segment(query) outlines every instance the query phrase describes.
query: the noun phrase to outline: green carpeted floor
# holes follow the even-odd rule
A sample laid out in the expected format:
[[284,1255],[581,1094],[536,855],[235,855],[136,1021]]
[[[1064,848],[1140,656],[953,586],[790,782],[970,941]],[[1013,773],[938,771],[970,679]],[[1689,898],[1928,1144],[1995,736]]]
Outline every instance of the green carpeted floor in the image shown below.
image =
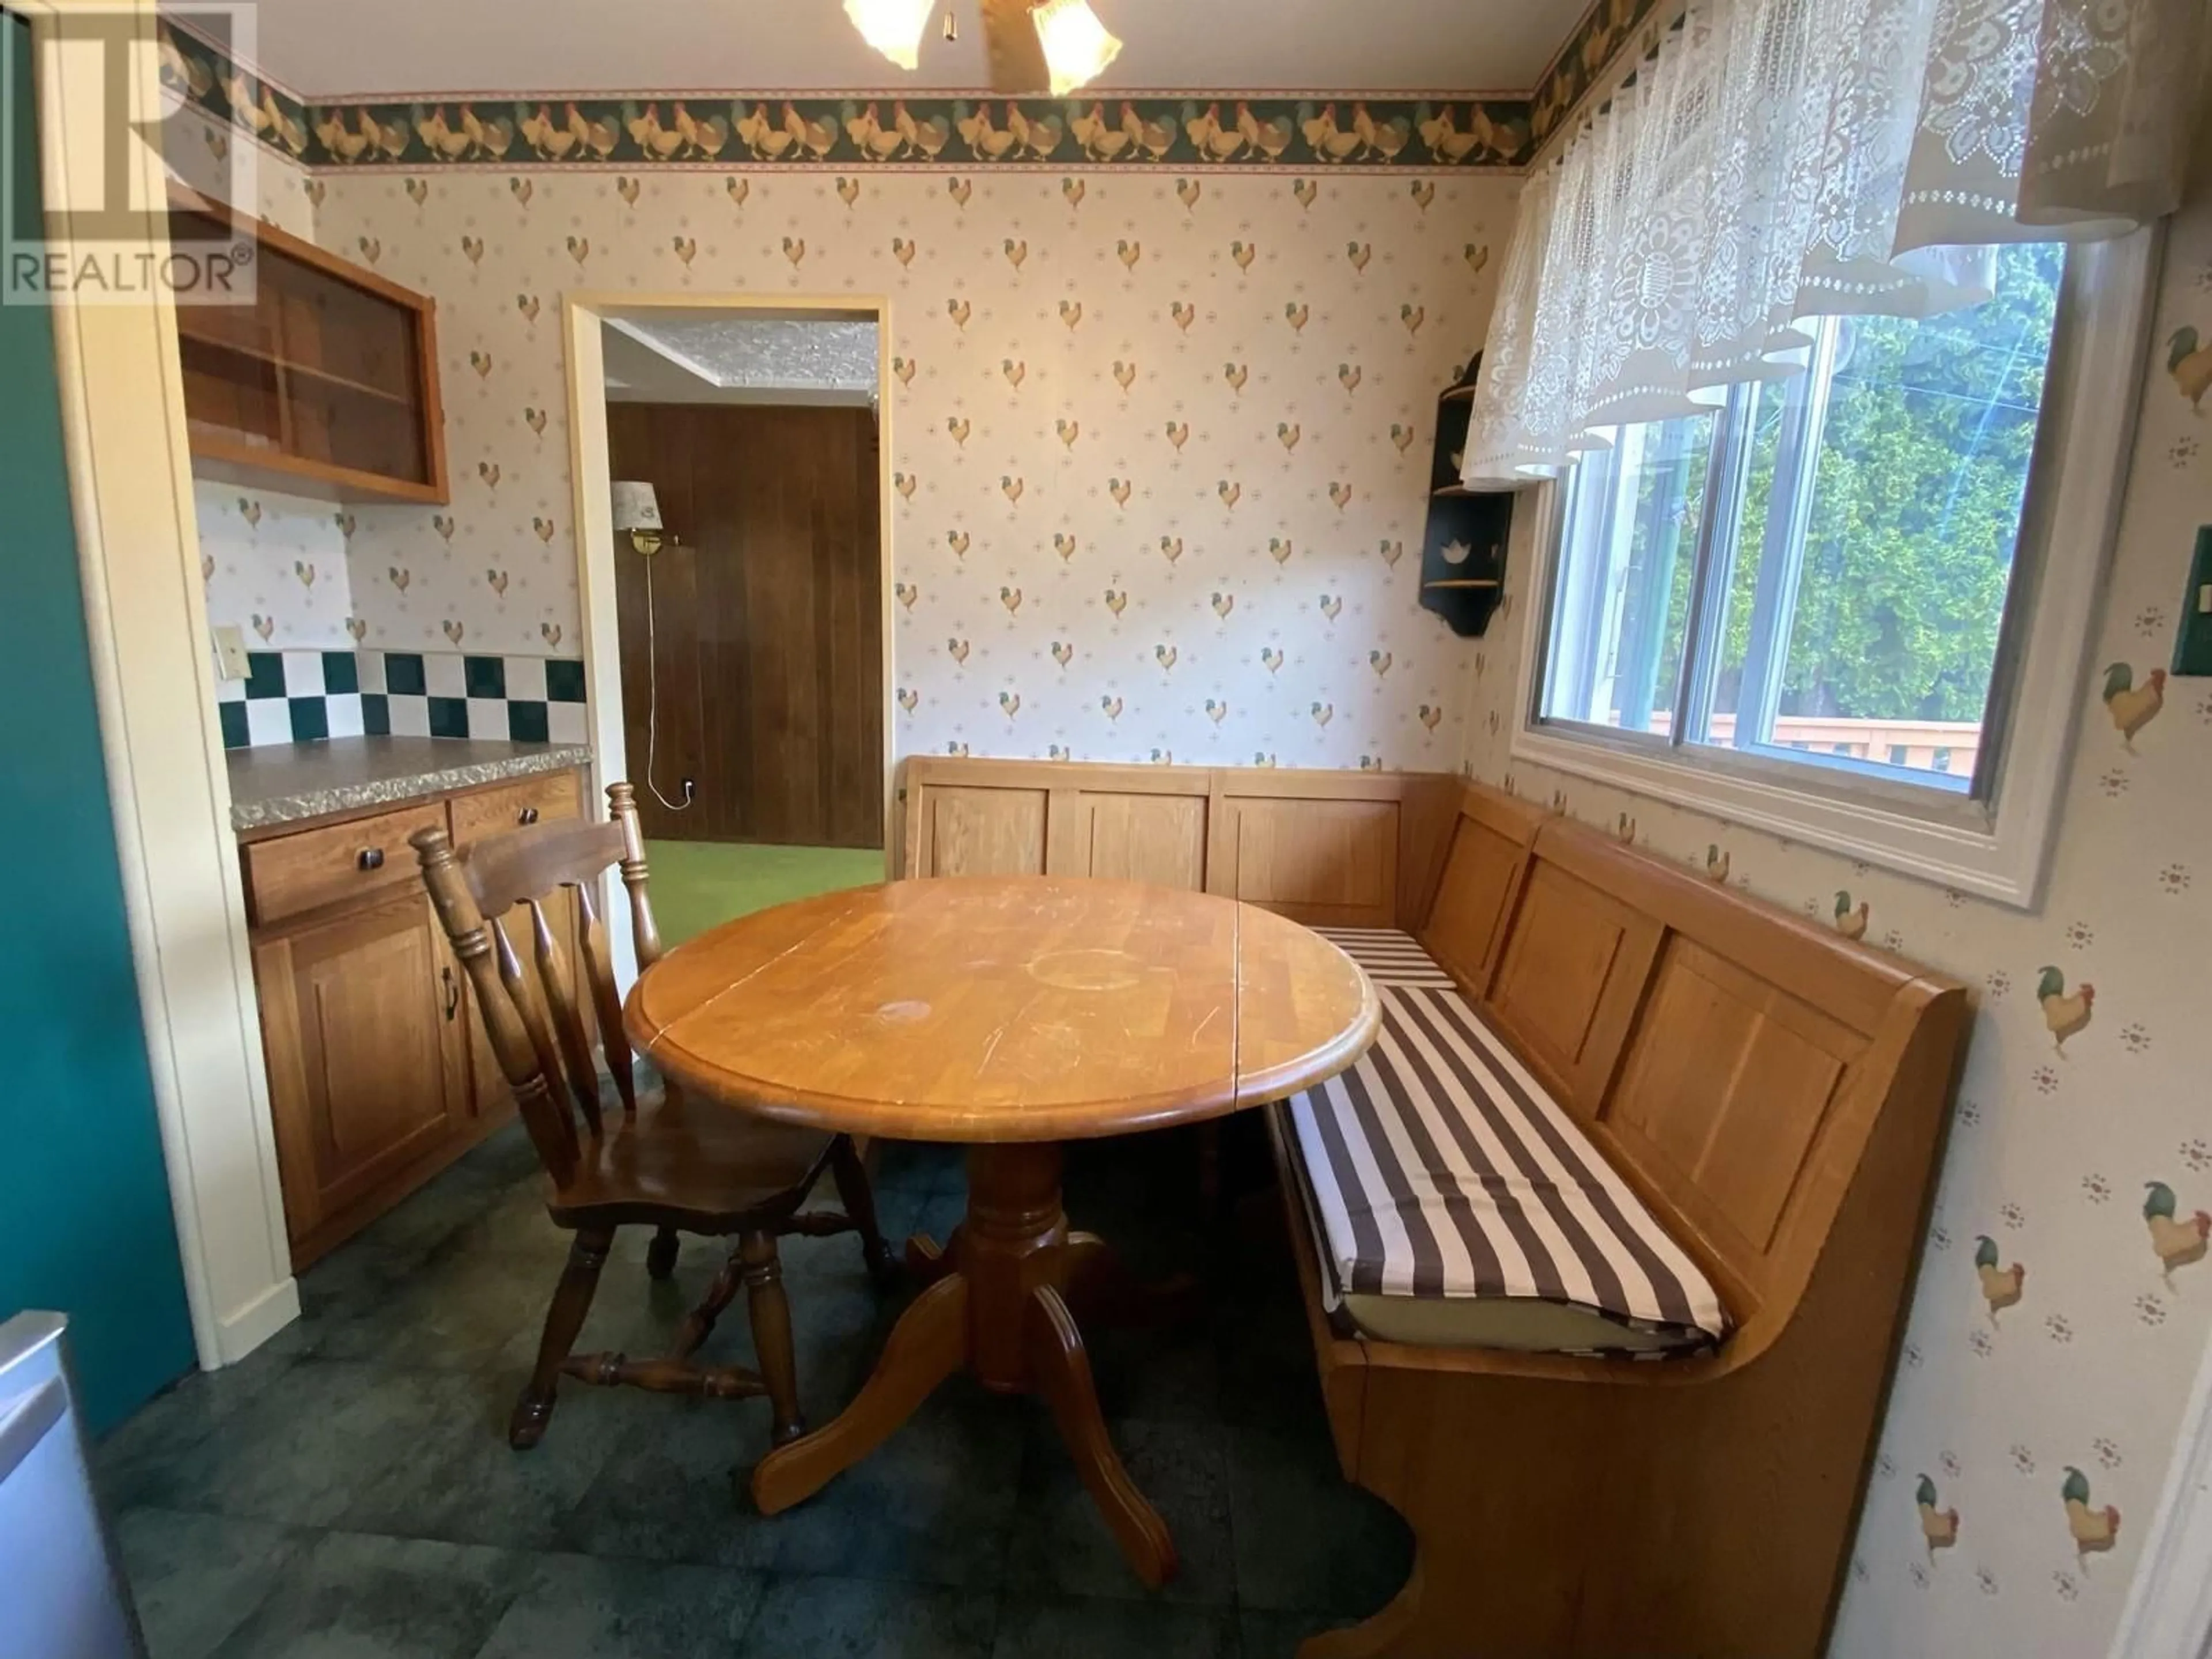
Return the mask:
[[879,882],[885,873],[881,850],[737,844],[701,842],[653,841],[647,847],[653,910],[665,943],[673,945],[732,917],[819,892]]

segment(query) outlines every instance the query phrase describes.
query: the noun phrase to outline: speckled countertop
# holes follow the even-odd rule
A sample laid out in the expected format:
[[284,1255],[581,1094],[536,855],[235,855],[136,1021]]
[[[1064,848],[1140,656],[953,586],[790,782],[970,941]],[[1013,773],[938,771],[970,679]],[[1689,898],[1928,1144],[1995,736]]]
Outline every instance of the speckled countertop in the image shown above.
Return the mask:
[[382,805],[397,804],[505,780],[588,764],[592,756],[587,745],[412,737],[362,737],[304,744],[232,750],[228,757],[234,830],[247,830]]

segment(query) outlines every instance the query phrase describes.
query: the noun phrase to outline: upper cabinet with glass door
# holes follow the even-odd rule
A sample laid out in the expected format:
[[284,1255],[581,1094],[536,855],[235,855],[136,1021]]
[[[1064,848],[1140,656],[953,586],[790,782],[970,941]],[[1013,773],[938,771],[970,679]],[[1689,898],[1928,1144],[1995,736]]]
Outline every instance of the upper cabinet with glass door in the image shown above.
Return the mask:
[[180,243],[250,234],[254,243],[251,303],[180,303],[175,311],[194,472],[327,499],[444,503],[447,499],[432,301],[287,234],[204,200],[180,195],[172,204],[172,235]]
[[1994,298],[1933,319],[1828,318],[1814,322],[1809,374],[1735,387],[1714,414],[1613,430],[1611,447],[1586,456],[1568,483],[1534,712],[1540,726],[1820,788],[1884,794],[1898,805],[1990,796],[2029,592],[2021,532],[2058,310],[2064,249],[2038,243],[1997,249]]

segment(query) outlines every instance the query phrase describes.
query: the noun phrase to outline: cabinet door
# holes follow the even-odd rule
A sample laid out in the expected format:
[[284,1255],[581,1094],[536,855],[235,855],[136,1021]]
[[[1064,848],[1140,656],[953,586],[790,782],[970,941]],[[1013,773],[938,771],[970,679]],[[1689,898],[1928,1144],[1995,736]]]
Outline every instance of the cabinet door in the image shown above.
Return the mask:
[[432,301],[282,231],[211,204],[179,203],[170,215],[171,236],[179,243],[230,243],[237,234],[251,234],[257,246],[255,300],[252,306],[184,307],[175,318],[194,460],[216,477],[240,473],[331,499],[447,500]]
[[454,1135],[469,1108],[464,987],[442,943],[426,898],[412,895],[258,943],[255,956],[282,1181],[291,1239],[324,1248],[343,1230],[347,1211]]

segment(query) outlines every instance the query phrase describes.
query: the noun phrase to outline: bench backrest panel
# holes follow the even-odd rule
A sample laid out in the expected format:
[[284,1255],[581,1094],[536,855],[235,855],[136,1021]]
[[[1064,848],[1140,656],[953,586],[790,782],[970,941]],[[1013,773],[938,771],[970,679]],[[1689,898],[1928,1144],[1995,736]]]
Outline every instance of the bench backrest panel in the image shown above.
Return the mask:
[[1083,857],[1087,872],[1094,877],[1136,880],[1176,888],[1202,890],[1205,879],[1207,831],[1206,799],[1186,794],[1085,792],[1082,820],[1068,840]]
[[1898,1030],[1913,1021],[1942,983],[1815,925],[1478,786],[1468,787],[1423,939],[1505,1031],[1527,1062],[1698,1255],[1745,1324],[1769,1303],[1786,1304],[1802,1284],[1888,1092]]
[[949,788],[936,792],[928,803],[924,839],[930,849],[935,873],[948,875],[1012,875],[1042,873],[1047,797],[1041,788]]
[[1518,891],[1539,817],[1532,809],[1504,810],[1521,804],[1501,797],[1476,799],[1462,805],[1456,817],[1432,906],[1420,931],[1431,954],[1448,969],[1468,984],[1487,984]]
[[1522,1053],[1569,1108],[1587,1122],[1595,1117],[1660,940],[1658,924],[1598,885],[1538,855],[1528,866],[1485,1000],[1499,1023],[1519,1042]]
[[1221,890],[1311,926],[1390,927],[1395,919],[1400,807],[1395,800],[1351,799],[1243,799],[1224,800],[1224,829],[1218,845]]
[[1239,897],[1307,924],[1410,927],[1427,909],[1461,785],[1447,775],[1211,768],[915,757],[904,763],[905,875],[1043,873],[1117,877]]
[[1781,1221],[1853,1070],[1867,1051],[1867,1038],[1680,935],[1673,935],[1656,964],[1648,996],[1602,1116],[1615,1139],[1722,1254],[1737,1263],[1763,1261],[1778,1243]]

